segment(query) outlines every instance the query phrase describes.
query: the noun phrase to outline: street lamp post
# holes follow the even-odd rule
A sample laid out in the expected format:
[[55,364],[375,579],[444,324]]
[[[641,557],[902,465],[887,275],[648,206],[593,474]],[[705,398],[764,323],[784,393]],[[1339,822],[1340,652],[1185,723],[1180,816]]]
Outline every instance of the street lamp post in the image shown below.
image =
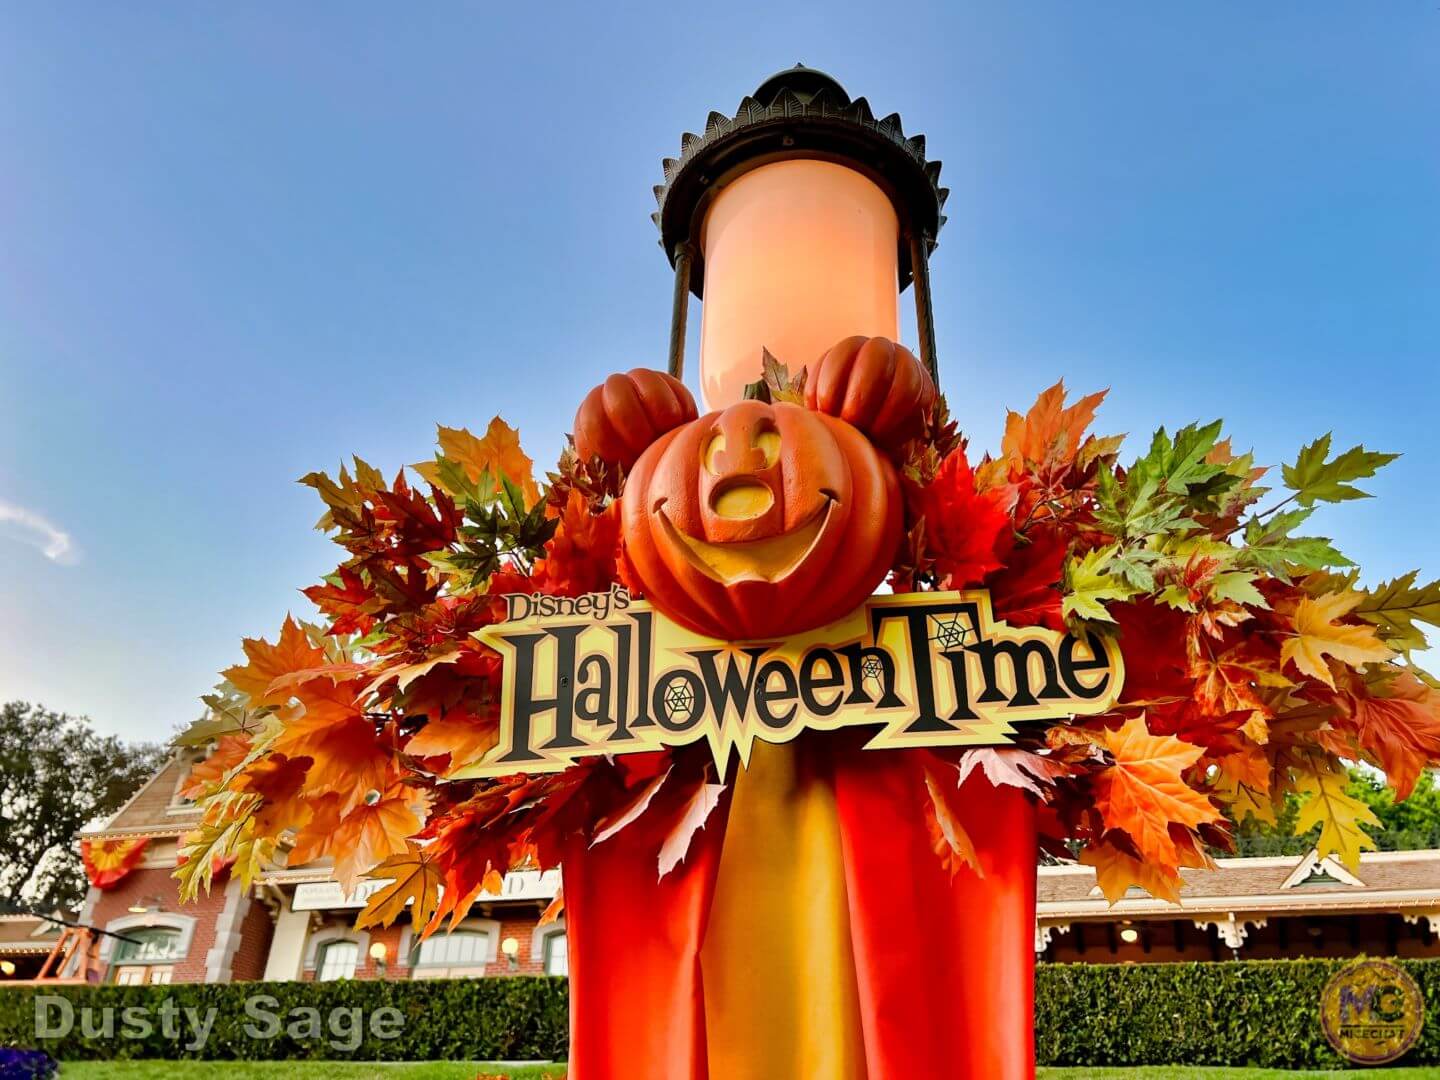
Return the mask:
[[800,65],[766,79],[729,117],[712,111],[702,135],[682,135],[680,157],[664,160],[664,182],[655,188],[659,208],[653,216],[675,273],[669,364],[672,375],[682,373],[689,297],[703,298],[700,356],[701,386],[706,403],[713,409],[738,401],[744,384],[753,379],[761,344],[797,371],[844,337],[856,334],[899,339],[898,293],[913,283],[921,360],[937,374],[928,268],[949,190],[939,186],[940,163],[926,160],[924,135],[906,136],[896,113],[877,120],[864,98],[853,100],[835,78]]
[[[586,846],[578,835],[562,855],[571,956],[572,1068],[577,1076],[663,1077],[667,1080],[757,1080],[782,1075],[818,1080],[884,1080],[925,1076],[1019,1080],[1032,1074],[1036,818],[1029,796],[1014,787],[993,787],[976,769],[955,794],[962,826],[974,841],[975,865],[950,874],[937,856],[925,822],[923,752],[866,750],[837,734],[833,738],[754,744],[746,768],[732,768],[728,788],[689,842],[684,862],[659,876],[656,855],[671,842],[660,817],[643,816],[602,844]],[[897,339],[901,290],[914,288],[921,361],[937,371],[927,265],[947,197],[921,136],[906,137],[897,115],[880,119],[823,72],[798,66],[769,78],[729,116],[712,113],[702,135],[684,135],[679,158],[666,160],[655,219],[675,275],[669,368],[681,376],[690,297],[703,299],[698,379],[708,408],[726,410],[759,375],[762,347],[797,372],[852,334]]]

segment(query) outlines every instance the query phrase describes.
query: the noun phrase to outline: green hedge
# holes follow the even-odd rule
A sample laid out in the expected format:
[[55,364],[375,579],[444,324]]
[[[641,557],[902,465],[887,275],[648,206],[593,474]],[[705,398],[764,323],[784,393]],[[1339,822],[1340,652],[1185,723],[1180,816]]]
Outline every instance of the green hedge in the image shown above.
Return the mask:
[[[462,980],[293,982],[37,988],[20,986],[0,989],[0,1044],[42,1048],[61,1060],[112,1059],[350,1059],[368,1061],[433,1060],[564,1060],[568,1045],[568,987],[565,979],[520,977]],[[118,1035],[126,1008],[149,1008],[155,1029],[148,1038],[91,1038],[80,1031],[79,1010],[83,1005],[97,1011],[110,1007]],[[203,1016],[212,1007],[217,1010],[213,1028],[203,1050],[187,1050],[185,1037],[175,1040],[164,1037],[158,1010],[166,998]],[[66,1038],[41,1040],[36,1037],[36,996],[64,996],[76,1009],[75,1029]],[[275,1039],[251,1039],[245,1027],[267,1023],[247,1015],[245,1002],[266,994],[277,1003],[258,1001],[258,1007],[279,1016],[282,1029]],[[397,1008],[404,1021],[398,1038],[377,1038],[372,1023],[378,1009]],[[319,1038],[304,1027],[289,1031],[293,1008],[317,1008],[323,1022]],[[348,1024],[355,1010],[361,1010],[361,1037],[352,1050]],[[323,1026],[330,1015],[346,1034],[339,1036]],[[187,1037],[192,1027],[181,1018],[176,1024]]]
[[[142,1058],[428,1060],[564,1059],[567,1055],[567,985],[563,979],[521,977],[457,981],[289,983],[38,989],[18,986],[0,990],[0,1045],[40,1046],[61,1059]],[[1342,1064],[1325,1041],[1317,1013],[1321,988],[1343,961],[1301,960],[1139,965],[1041,965],[1036,979],[1036,1050],[1040,1064],[1109,1066],[1174,1064],[1290,1068],[1334,1067]],[[157,1007],[168,998],[181,1007],[218,1010],[214,1028],[203,1051],[194,1051],[156,1031],[144,1039],[87,1038],[77,1029],[64,1039],[40,1041],[35,1038],[35,995],[62,994],[77,1007],[113,1008],[117,1030],[126,1007]],[[271,1041],[257,1041],[246,1036],[245,999],[264,994],[278,1001],[264,1008],[283,1016],[296,1007],[361,1010],[367,1021],[383,1006],[397,1008],[405,1021],[398,1039],[377,1039],[368,1021],[354,1050],[332,1045],[333,1034],[283,1033]],[[1440,960],[1401,961],[1420,986],[1428,1005],[1425,1034],[1405,1060],[1411,1064],[1440,1064]],[[957,1001],[956,1009],[978,1006]]]
[[[1319,998],[1327,979],[1349,961],[1320,959],[1169,964],[1107,965],[1042,964],[1036,971],[1036,1052],[1041,1065],[1198,1065],[1304,1068],[1340,1067],[1343,1063],[1327,1043],[1319,1019]],[[1408,1064],[1440,1064],[1440,960],[1396,961],[1414,978],[1427,1003],[1426,1024],[1421,1039],[1403,1060]]]

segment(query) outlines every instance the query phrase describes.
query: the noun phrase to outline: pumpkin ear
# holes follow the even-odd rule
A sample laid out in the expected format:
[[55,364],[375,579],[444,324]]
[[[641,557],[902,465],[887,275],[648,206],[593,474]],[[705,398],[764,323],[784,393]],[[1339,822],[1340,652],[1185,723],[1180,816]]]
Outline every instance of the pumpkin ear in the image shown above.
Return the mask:
[[588,394],[577,411],[573,435],[577,451],[583,461],[597,455],[606,463],[628,471],[648,446],[667,432],[697,418],[698,412],[692,395],[680,381],[665,373],[637,367],[624,374],[613,374]]
[[806,403],[808,407],[846,421],[867,435],[880,448],[894,452],[921,432],[925,414],[934,407],[938,392],[929,372],[909,350],[883,337],[852,336],[839,342],[821,357],[805,384]]

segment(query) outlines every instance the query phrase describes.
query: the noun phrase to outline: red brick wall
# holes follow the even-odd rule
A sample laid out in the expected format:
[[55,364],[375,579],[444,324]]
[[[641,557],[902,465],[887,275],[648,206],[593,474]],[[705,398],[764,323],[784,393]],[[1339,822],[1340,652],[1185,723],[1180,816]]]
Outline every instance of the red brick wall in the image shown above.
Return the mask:
[[532,955],[532,940],[539,917],[539,912],[534,910],[515,912],[497,912],[494,917],[501,921],[501,940],[513,936],[520,946],[517,958],[518,967],[510,971],[508,962],[502,952],[490,970],[496,975],[544,975],[543,955]]
[[252,899],[240,926],[240,942],[233,958],[231,978],[236,981],[259,981],[263,976],[268,957],[274,926],[270,913],[259,900]]
[[154,907],[154,897],[161,898],[163,911],[189,916],[197,920],[186,958],[174,964],[173,982],[204,982],[207,954],[215,942],[217,921],[226,904],[226,889],[228,882],[218,882],[208,895],[202,891],[196,901],[182,906],[178,898],[178,884],[168,868],[142,868],[131,872],[115,889],[101,894],[90,916],[90,924],[103,928],[112,920],[132,914],[127,910],[132,904],[144,902]]
[[[387,928],[374,927],[369,931],[369,946],[382,942],[386,947],[387,964],[385,977],[393,979],[405,979],[409,977],[408,956],[400,954],[399,947],[404,927],[397,923]],[[372,979],[380,977],[377,964],[368,954],[368,947],[362,952],[356,974],[358,979]]]

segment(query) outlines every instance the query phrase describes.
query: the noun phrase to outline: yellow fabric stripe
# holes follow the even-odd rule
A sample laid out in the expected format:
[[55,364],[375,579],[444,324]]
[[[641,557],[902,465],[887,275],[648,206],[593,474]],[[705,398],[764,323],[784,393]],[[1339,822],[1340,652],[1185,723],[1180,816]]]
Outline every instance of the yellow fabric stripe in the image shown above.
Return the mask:
[[848,916],[841,843],[830,779],[816,775],[793,746],[756,742],[748,769],[737,771],[714,898],[701,956],[710,1080],[765,1080],[793,1076],[816,1080],[865,1080],[866,1069]]

